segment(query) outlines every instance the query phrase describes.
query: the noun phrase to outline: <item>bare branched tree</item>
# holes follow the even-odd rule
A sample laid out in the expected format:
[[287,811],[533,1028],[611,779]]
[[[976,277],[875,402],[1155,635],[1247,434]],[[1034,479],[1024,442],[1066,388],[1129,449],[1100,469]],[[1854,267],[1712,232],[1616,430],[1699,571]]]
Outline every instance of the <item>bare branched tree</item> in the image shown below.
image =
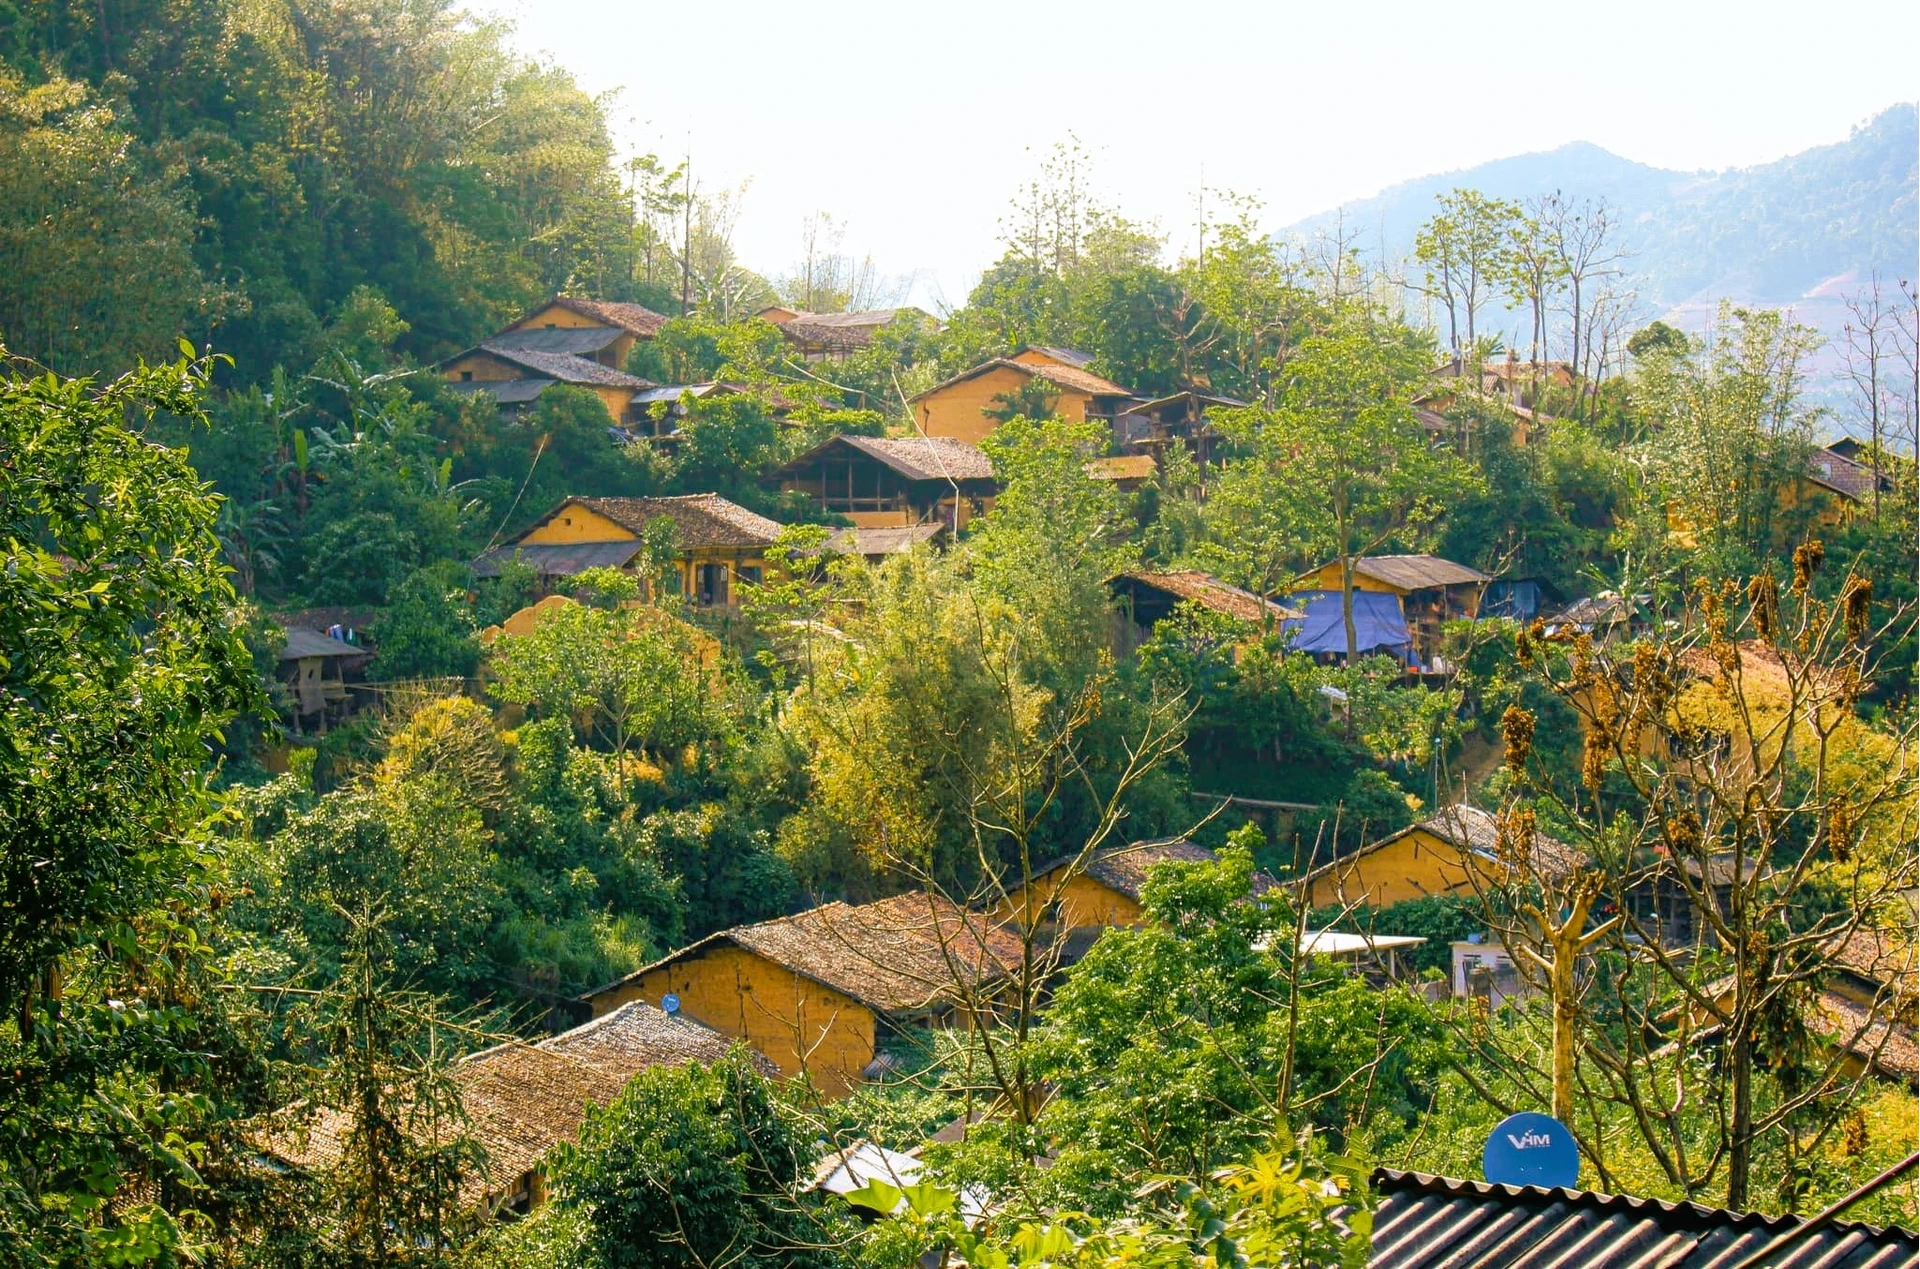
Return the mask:
[[[1552,1046],[1544,1063],[1537,1045],[1502,1045],[1491,1028],[1475,1036],[1476,1053],[1568,1119],[1606,1186],[1612,1184],[1605,1126],[1624,1120],[1676,1189],[1742,1208],[1752,1203],[1758,1154],[1783,1159],[1780,1200],[1790,1206],[1809,1166],[1851,1110],[1860,1073],[1877,1065],[1897,1018],[1911,1009],[1895,985],[1846,1003],[1824,990],[1829,975],[1868,948],[1885,950],[1901,893],[1916,884],[1914,728],[1870,729],[1855,710],[1874,673],[1869,581],[1851,572],[1830,604],[1813,593],[1822,550],[1811,542],[1795,553],[1795,579],[1787,596],[1765,575],[1740,594],[1729,584],[1699,591],[1693,633],[1606,650],[1580,635],[1566,650],[1543,643],[1537,629],[1521,637],[1519,655],[1580,718],[1586,741],[1578,787],[1559,788],[1532,757],[1532,717],[1516,709],[1503,721],[1512,785],[1484,898],[1487,916],[1527,982],[1552,1005]],[[1566,826],[1578,861],[1542,849],[1535,816]]]

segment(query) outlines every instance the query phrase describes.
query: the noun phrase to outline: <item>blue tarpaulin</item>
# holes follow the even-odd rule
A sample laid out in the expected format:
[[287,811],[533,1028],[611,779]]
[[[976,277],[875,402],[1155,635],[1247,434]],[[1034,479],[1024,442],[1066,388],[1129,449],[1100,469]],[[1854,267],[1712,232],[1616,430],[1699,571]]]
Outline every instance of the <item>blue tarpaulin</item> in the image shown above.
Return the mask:
[[[1304,617],[1284,620],[1282,630],[1292,636],[1291,649],[1314,654],[1329,653],[1344,655],[1348,649],[1342,612],[1342,596],[1339,590],[1295,591],[1283,600],[1286,606],[1303,611]],[[1355,591],[1352,596],[1358,652],[1362,655],[1378,653],[1409,660],[1412,654],[1412,639],[1398,595],[1386,593]]]

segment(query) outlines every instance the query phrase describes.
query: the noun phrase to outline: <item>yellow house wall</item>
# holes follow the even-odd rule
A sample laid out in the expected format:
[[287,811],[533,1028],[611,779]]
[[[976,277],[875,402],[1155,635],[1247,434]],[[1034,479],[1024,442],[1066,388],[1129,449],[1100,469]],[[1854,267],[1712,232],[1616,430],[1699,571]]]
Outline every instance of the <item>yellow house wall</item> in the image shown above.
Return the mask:
[[1058,365],[1077,369],[1072,364],[1037,349],[1028,348],[1014,355],[1010,360],[1023,364],[1036,365]]
[[1308,907],[1316,908],[1345,903],[1363,903],[1378,907],[1431,895],[1469,891],[1472,887],[1462,851],[1428,832],[1417,829],[1388,845],[1346,860],[1308,884]]
[[[916,402],[914,408],[920,428],[928,435],[952,437],[976,444],[997,427],[998,421],[984,412],[1001,407],[993,398],[1017,392],[1029,381],[1030,376],[1004,366],[996,366],[986,372],[934,392]],[[1084,421],[1087,398],[1084,394],[1050,384],[1058,393],[1055,412],[1062,419],[1075,423]]]
[[447,365],[442,376],[449,382],[462,382],[469,374],[474,382],[500,382],[521,377],[525,372],[497,358],[484,354],[474,354],[462,357]]
[[[1336,561],[1324,566],[1313,575],[1313,589],[1330,590],[1341,590],[1341,565]],[[1388,583],[1363,575],[1356,571],[1353,577],[1354,590],[1403,595],[1408,593]]]
[[[1059,891],[1057,898],[1059,904],[1058,925],[1062,928],[1137,926],[1145,921],[1145,911],[1137,901],[1082,873],[1071,877]],[[1013,928],[1030,917],[1026,909],[1028,892],[1025,886],[1013,891],[996,910],[994,920]],[[1052,874],[1045,874],[1032,881],[1033,903],[1044,904],[1054,895],[1056,882]],[[1042,913],[1036,911],[1032,916],[1044,919]]]
[[668,991],[677,994],[685,1015],[726,1035],[737,1037],[773,1062],[783,1075],[794,1076],[805,1070],[828,1095],[842,1096],[860,1082],[860,1073],[875,1057],[877,1024],[874,1014],[859,1002],[733,944],[721,943],[702,953],[662,967],[591,999],[595,1017],[636,999],[657,1005]]
[[577,504],[566,507],[546,522],[532,530],[520,540],[525,544],[562,544],[625,541],[632,540],[638,535],[605,516]]
[[862,528],[909,527],[913,522],[911,510],[902,508],[888,511],[859,511],[842,513],[856,526]]

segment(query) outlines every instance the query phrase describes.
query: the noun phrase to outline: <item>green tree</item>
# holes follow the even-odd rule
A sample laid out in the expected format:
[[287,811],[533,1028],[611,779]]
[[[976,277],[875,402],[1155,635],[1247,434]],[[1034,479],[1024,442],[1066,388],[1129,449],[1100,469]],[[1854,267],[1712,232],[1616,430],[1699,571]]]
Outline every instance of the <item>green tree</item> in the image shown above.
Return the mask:
[[[1297,558],[1309,554],[1339,563],[1348,662],[1358,660],[1357,636],[1352,610],[1354,562],[1395,540],[1410,545],[1430,533],[1449,505],[1480,488],[1479,476],[1459,458],[1429,448],[1407,401],[1425,373],[1428,351],[1404,328],[1367,317],[1350,317],[1302,342],[1274,407],[1222,412],[1220,426],[1246,455],[1230,463],[1221,480],[1228,514],[1214,517],[1228,548],[1270,568],[1290,552]],[[1230,517],[1235,509],[1269,507],[1257,516]]]
[[1414,258],[1425,269],[1425,293],[1441,302],[1448,315],[1448,346],[1457,357],[1478,347],[1477,316],[1481,308],[1496,295],[1503,281],[1513,272],[1513,240],[1522,215],[1518,205],[1466,188],[1435,196],[1439,208],[1415,235]]
[[1719,337],[1707,348],[1684,355],[1656,356],[1643,363],[1633,385],[1635,405],[1657,429],[1640,451],[1652,475],[1642,513],[1653,532],[1671,528],[1673,545],[1694,548],[1694,566],[1712,577],[1738,577],[1755,571],[1780,545],[1797,541],[1811,529],[1807,508],[1789,494],[1791,484],[1804,476],[1819,410],[1802,395],[1806,361],[1820,341],[1816,333],[1771,311],[1749,311],[1722,305],[1718,317]]
[[[0,1055],[13,1077],[0,1084],[0,1254],[28,1265],[119,1255],[131,1263],[156,1258],[180,1243],[179,1214],[199,1182],[189,1158],[204,1135],[208,1066],[216,1047],[184,1005],[208,880],[204,762],[223,722],[260,701],[215,536],[216,506],[180,453],[145,443],[132,429],[162,410],[199,421],[209,365],[181,360],[97,386],[48,376],[0,378],[0,530],[9,544],[0,577],[0,679],[7,705],[0,713],[0,1013],[13,1023]],[[142,1197],[126,1195],[130,1176],[167,1177],[168,1183]]]
[[624,784],[628,756],[636,751],[659,759],[710,736],[715,706],[712,675],[706,670],[698,633],[654,607],[607,609],[572,604],[546,612],[530,634],[501,636],[494,644],[488,662],[499,699],[535,708],[543,718],[564,719],[574,724],[584,740],[599,744],[616,758],[616,778]]
[[465,566],[447,561],[418,570],[398,585],[386,608],[373,622],[371,631],[376,649],[369,676],[384,680],[432,677],[470,677],[478,666],[479,652],[473,608],[467,599],[468,572]]
[[142,358],[160,359],[183,333],[202,330],[223,297],[204,280],[193,258],[194,216],[182,168],[139,145],[110,108],[79,83],[59,78],[31,87],[0,66],[0,334],[14,353],[71,374],[118,373]]
[[694,1064],[652,1067],[634,1079],[610,1105],[589,1110],[578,1144],[557,1154],[557,1206],[562,1216],[579,1220],[578,1263],[606,1269],[667,1269],[724,1263],[750,1269],[809,1269],[841,1263],[837,1245],[847,1234],[807,1189],[810,1154],[801,1131],[779,1108],[770,1083],[743,1049],[707,1068]]

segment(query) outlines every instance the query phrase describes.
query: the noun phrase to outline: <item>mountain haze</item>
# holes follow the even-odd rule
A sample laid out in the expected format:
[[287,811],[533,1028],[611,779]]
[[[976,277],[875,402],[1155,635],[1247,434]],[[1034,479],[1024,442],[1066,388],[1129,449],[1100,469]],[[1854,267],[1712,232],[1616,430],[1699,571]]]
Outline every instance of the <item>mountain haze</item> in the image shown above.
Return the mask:
[[1723,299],[1770,306],[1793,305],[1802,320],[1830,331],[1836,329],[1841,296],[1878,270],[1884,280],[1914,277],[1920,242],[1916,229],[1916,151],[1920,146],[1920,111],[1902,102],[1855,129],[1847,139],[1754,167],[1691,173],[1648,167],[1584,141],[1409,181],[1287,227],[1289,236],[1330,231],[1341,219],[1364,253],[1397,260],[1409,255],[1416,229],[1432,214],[1435,196],[1460,186],[1516,201],[1558,190],[1571,197],[1603,197],[1622,213],[1621,243],[1631,252],[1630,281],[1653,313],[1696,314]]

